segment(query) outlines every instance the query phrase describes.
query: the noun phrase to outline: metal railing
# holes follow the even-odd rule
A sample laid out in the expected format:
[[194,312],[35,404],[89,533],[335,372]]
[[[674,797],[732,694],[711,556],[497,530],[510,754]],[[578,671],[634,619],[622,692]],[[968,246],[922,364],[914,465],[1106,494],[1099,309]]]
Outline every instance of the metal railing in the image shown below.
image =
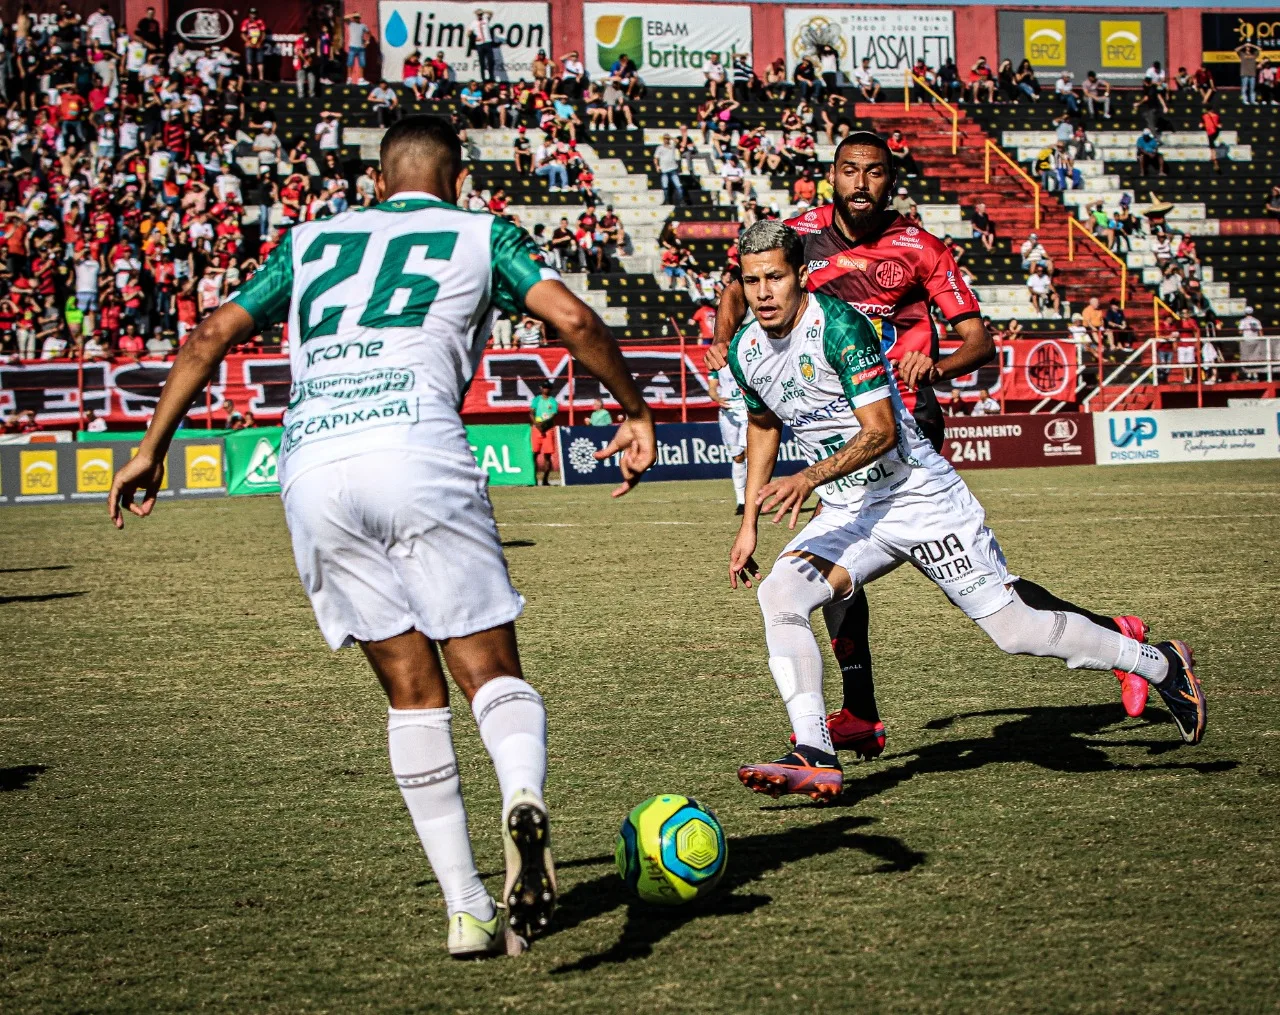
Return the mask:
[[904,111],[909,111],[911,107],[911,99],[912,83],[917,84],[934,99],[934,104],[941,107],[950,115],[951,123],[951,154],[957,154],[959,131],[958,127],[959,115],[959,110],[940,95],[922,78],[914,74],[910,68],[906,72],[906,78],[904,92]]
[[1074,217],[1068,216],[1067,238],[1068,248],[1068,260],[1073,262],[1075,258],[1075,243],[1073,239],[1077,230],[1092,243],[1097,249],[1117,263],[1121,267],[1120,305],[1123,310],[1126,306],[1127,296],[1128,268],[1126,262],[1106,246]]
[[984,181],[989,184],[992,176],[992,163],[991,156],[993,152],[998,156],[1017,177],[1030,186],[1033,194],[1034,208],[1034,224],[1036,229],[1040,229],[1041,221],[1041,185],[1029,174],[1008,154],[992,140],[986,139],[984,143]]

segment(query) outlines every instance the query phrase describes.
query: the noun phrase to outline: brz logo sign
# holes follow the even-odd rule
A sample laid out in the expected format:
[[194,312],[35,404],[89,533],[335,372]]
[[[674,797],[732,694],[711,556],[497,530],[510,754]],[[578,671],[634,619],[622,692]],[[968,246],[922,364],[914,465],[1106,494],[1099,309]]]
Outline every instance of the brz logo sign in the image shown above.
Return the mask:
[[1123,422],[1123,431],[1117,434],[1117,420],[1113,418],[1109,419],[1109,434],[1112,445],[1118,448],[1126,448],[1133,444],[1139,448],[1146,442],[1155,438],[1158,431],[1156,420],[1148,416],[1131,419],[1126,418]]
[[183,13],[178,19],[175,26],[175,32],[183,40],[196,46],[206,46],[220,43],[231,35],[235,27],[232,17],[224,10],[212,8],[198,8]]

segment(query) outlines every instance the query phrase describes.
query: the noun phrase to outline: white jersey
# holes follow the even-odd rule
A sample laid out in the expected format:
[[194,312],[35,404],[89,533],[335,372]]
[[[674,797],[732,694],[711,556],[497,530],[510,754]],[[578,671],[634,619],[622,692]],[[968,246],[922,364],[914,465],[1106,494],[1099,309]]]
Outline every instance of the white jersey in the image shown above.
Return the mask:
[[853,410],[883,399],[891,399],[898,425],[897,447],[855,472],[822,485],[816,492],[824,503],[857,513],[861,505],[907,491],[930,493],[944,490],[961,481],[957,472],[931,447],[903,402],[881,351],[881,342],[874,325],[863,312],[834,297],[814,292],[789,335],[776,341],[754,320],[741,329],[730,344],[727,363],[737,378],[748,412],[770,411],[791,428],[802,452],[811,464],[833,455],[862,429]]
[[731,417],[735,421],[744,421],[747,413],[741,389],[730,367],[727,364],[712,373],[717,382],[719,395],[728,404],[720,407],[721,414]]
[[478,366],[497,311],[523,313],[525,293],[540,280],[557,278],[525,232],[496,216],[467,212],[424,193],[401,193],[370,209],[355,209],[328,219],[296,225],[259,271],[228,298],[248,311],[260,327],[288,320],[292,382],[279,465],[282,486],[308,468],[363,453],[390,448],[430,449],[471,457],[459,412],[464,394]]

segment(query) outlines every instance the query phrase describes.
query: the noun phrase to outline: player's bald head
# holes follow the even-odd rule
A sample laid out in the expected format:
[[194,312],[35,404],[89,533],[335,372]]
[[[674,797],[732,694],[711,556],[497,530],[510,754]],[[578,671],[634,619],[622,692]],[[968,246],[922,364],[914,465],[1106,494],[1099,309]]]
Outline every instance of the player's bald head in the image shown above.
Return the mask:
[[456,131],[449,121],[439,116],[415,114],[401,119],[386,131],[380,146],[381,172],[387,194],[411,190],[428,192],[448,201],[456,200],[456,182],[462,170],[462,147]]

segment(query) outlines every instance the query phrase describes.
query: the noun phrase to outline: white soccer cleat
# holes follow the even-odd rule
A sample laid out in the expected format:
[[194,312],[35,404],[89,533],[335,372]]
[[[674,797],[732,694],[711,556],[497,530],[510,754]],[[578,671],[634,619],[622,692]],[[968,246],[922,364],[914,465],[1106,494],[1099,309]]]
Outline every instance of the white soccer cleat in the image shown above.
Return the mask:
[[503,955],[514,956],[522,954],[528,943],[513,930],[503,907],[498,907],[493,918],[488,921],[482,921],[467,912],[459,912],[450,917],[447,939],[447,948],[451,956],[458,959],[479,959]]
[[503,834],[506,875],[503,899],[506,906],[510,927],[526,941],[548,929],[555,906],[557,891],[555,872],[550,847],[549,815],[542,799],[530,790],[523,790],[516,794],[504,816]]

